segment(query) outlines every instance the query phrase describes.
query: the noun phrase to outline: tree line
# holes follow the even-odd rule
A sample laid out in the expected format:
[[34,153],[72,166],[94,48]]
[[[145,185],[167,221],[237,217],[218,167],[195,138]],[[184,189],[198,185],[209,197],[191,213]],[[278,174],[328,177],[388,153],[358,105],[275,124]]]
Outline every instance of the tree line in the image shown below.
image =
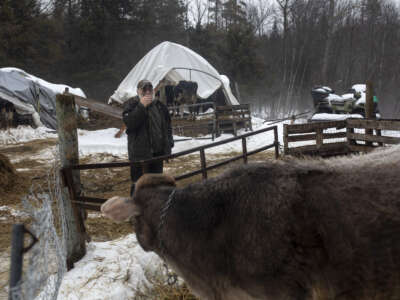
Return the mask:
[[239,86],[242,103],[252,103],[257,112],[273,117],[306,110],[312,106],[310,91],[315,84],[329,86],[341,94],[354,84],[372,80],[380,102],[380,108],[387,117],[396,117],[396,112],[400,112],[397,93],[400,73],[400,26],[399,7],[391,0],[146,0],[0,0],[0,67],[14,66],[53,82],[61,82],[80,87],[92,98],[106,100],[136,63],[152,48],[161,42],[167,40],[185,45],[205,57],[221,74],[225,74]]

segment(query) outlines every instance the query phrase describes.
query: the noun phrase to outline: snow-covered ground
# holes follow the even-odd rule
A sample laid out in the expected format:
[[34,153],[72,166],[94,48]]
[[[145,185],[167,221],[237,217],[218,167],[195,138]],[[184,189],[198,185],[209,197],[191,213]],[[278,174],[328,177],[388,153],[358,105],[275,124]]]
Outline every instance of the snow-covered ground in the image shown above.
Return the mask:
[[[125,133],[119,138],[114,137],[115,133],[120,129],[114,128],[109,128],[95,131],[78,130],[78,136],[79,152],[81,156],[100,153],[105,153],[118,156],[127,157],[127,139]],[[17,128],[13,128],[7,131],[0,131],[0,145],[9,145],[26,142],[39,139],[58,138],[56,133],[44,127],[34,129],[28,126],[20,126]],[[200,139],[178,136],[174,136],[175,144],[172,152],[175,153],[211,143],[211,136],[207,139]],[[273,131],[270,131],[247,138],[247,143],[248,151],[264,145],[273,143],[274,139]],[[239,140],[237,141],[206,150],[206,153],[214,154],[223,153],[228,153],[234,151],[242,152],[242,142]],[[263,119],[253,117],[253,131],[271,126],[267,123],[263,123]],[[278,135],[281,143],[284,121],[273,125],[278,125]],[[214,140],[214,142],[221,141],[232,137],[232,134],[223,134]],[[245,133],[245,130],[240,130],[239,134]]]
[[[114,134],[119,130],[115,128],[103,129],[105,130],[91,131],[79,130],[78,134],[80,155],[86,155],[98,153],[107,153],[119,156],[123,155],[127,157],[127,139],[125,134],[122,135],[120,139],[114,138]],[[196,147],[206,145],[212,143],[211,136],[207,139],[200,139],[178,136],[174,136],[175,144],[174,148],[172,149],[173,153],[176,153]],[[273,131],[270,131],[247,138],[247,144],[248,150],[250,150],[269,144],[273,143],[274,139]],[[207,154],[211,154],[228,153],[233,151],[242,152],[242,144],[241,140],[240,140],[205,150]],[[253,131],[271,126],[267,123],[263,123],[264,119],[254,118],[253,116]],[[223,134],[214,140],[215,143],[232,137],[232,134]],[[283,122],[277,124],[279,132],[278,134],[281,140],[283,129]],[[245,130],[240,130],[239,134],[245,133]]]
[[57,133],[49,128],[43,127],[39,127],[35,129],[29,126],[19,126],[16,128],[10,128],[6,130],[0,130],[0,145],[10,145],[20,143],[28,142],[34,140],[46,139],[51,138],[57,138]]
[[76,263],[74,268],[65,275],[60,289],[58,298],[59,300],[102,299],[106,300],[119,299],[133,299],[136,290],[144,284],[148,285],[145,273],[156,273],[162,271],[162,262],[158,256],[153,253],[145,252],[139,245],[134,234],[130,234],[122,238],[107,242],[92,242],[87,245],[87,253],[83,259]]

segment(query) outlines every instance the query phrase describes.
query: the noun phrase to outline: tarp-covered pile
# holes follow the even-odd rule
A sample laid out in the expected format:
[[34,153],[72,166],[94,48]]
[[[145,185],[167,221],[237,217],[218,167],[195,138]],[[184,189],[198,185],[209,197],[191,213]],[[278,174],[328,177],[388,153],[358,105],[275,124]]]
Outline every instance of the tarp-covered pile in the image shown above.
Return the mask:
[[166,41],[158,45],[148,52],[135,66],[125,78],[114,93],[110,98],[109,103],[113,101],[120,103],[124,102],[130,98],[137,95],[136,87],[138,82],[143,79],[151,81],[154,87],[158,86],[161,80],[165,79],[177,83],[182,80],[198,82],[197,97],[205,99],[214,93],[217,89],[221,88],[228,103],[234,105],[239,104],[238,101],[232,93],[229,84],[229,79],[224,75],[220,75],[216,69],[200,55],[188,48],[178,44]]
[[86,97],[82,90],[78,88],[72,88],[66,85],[60,84],[53,84],[37,77],[31,75],[22,70],[15,68],[0,68],[0,99],[1,99],[11,102],[14,106],[16,112],[22,115],[31,114],[36,126],[43,125],[54,130],[57,127],[55,105],[56,93],[63,93],[67,87],[70,93],[83,97]]

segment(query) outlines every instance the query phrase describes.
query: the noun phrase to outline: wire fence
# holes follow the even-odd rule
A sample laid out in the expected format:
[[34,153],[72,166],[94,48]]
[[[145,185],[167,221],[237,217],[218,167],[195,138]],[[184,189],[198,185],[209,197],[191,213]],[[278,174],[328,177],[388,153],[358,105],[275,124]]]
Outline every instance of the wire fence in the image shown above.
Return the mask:
[[[58,292],[61,285],[62,279],[66,271],[66,249],[64,236],[66,232],[66,224],[62,206],[57,204],[61,203],[61,185],[59,173],[59,162],[56,158],[54,164],[48,174],[48,187],[44,188],[40,186],[33,186],[27,196],[22,199],[22,203],[25,211],[31,218],[31,222],[29,229],[38,241],[27,254],[28,259],[25,264],[26,270],[24,270],[22,278],[18,284],[9,290],[9,298],[13,300],[33,300],[31,299],[44,300],[57,299]],[[59,157],[55,153],[54,158]]]

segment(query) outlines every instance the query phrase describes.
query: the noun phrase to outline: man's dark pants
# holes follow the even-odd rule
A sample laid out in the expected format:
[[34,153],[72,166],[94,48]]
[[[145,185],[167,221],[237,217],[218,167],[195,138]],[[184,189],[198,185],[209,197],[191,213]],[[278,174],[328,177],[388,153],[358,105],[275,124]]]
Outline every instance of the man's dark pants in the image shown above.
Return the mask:
[[[144,174],[142,166],[131,166],[130,171],[131,179],[132,183],[130,193],[131,197],[133,195],[135,188],[135,184],[138,179]],[[150,163],[145,167],[145,173],[163,173],[163,161],[161,160],[162,161],[158,161]],[[158,155],[154,155],[154,157],[163,155],[161,154],[156,154]]]

